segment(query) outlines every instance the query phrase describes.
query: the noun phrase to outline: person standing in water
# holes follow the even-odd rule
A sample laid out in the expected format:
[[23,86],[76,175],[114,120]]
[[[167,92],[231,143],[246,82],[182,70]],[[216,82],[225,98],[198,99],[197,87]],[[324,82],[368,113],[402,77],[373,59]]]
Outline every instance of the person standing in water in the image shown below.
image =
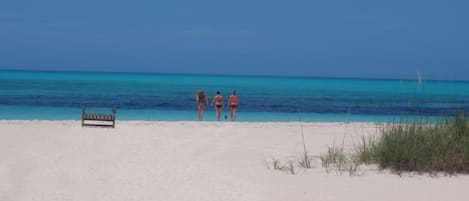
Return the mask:
[[220,91],[217,91],[216,94],[213,99],[211,103],[212,106],[215,105],[216,115],[217,122],[218,121],[220,121],[220,117],[221,113],[222,110],[224,105],[223,98],[220,94]]
[[232,95],[229,97],[228,106],[230,107],[231,115],[231,121],[236,121],[236,113],[238,108],[239,102],[239,98],[236,94],[236,90],[233,89],[232,91]]
[[196,96],[196,102],[198,109],[198,117],[199,121],[201,121],[203,120],[203,116],[204,110],[208,105],[208,99],[203,90],[199,90]]

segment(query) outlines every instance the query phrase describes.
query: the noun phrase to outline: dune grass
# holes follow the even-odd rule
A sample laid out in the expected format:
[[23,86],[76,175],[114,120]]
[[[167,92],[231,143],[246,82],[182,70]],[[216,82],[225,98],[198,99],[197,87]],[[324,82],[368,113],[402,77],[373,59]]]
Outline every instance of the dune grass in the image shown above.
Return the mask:
[[277,170],[289,173],[293,175],[296,173],[294,163],[296,162],[289,160],[286,162],[276,158],[272,158],[272,166],[274,170]]
[[313,156],[309,155],[306,148],[305,139],[303,131],[303,126],[301,120],[300,121],[300,131],[302,139],[303,148],[303,152],[299,158],[297,159],[292,160],[288,160],[288,162],[275,158],[273,158],[271,163],[274,170],[279,170],[284,172],[288,172],[292,174],[296,174],[295,167],[309,169],[314,167],[313,162]]
[[382,169],[390,169],[398,173],[405,171],[409,171],[423,173],[445,172],[450,174],[457,173],[469,173],[469,122],[463,113],[459,113],[454,118],[435,123],[407,123],[389,124],[383,128],[380,136],[376,138],[362,139],[361,144],[356,147],[356,153],[357,162],[362,163],[377,163]]
[[344,150],[343,143],[342,146],[338,146],[334,144],[332,147],[328,147],[328,151],[320,156],[322,167],[325,168],[326,172],[336,171],[337,172],[341,173],[347,171],[351,176],[357,174],[357,171],[359,163],[355,160],[355,156],[350,154],[347,154]]
[[[453,117],[431,123],[429,120],[419,121],[414,120],[410,122],[388,124],[381,128],[381,133],[378,137],[372,138],[362,138],[360,145],[356,146],[354,155],[357,163],[373,163],[378,164],[380,168],[386,169],[390,169],[395,172],[400,173],[404,171],[423,173],[431,173],[442,172],[450,174],[459,173],[469,173],[469,122],[464,113],[464,108],[461,113],[456,113]],[[425,88],[425,82],[420,72],[418,72],[418,90],[423,93]],[[410,107],[418,111],[423,103],[419,103]],[[408,103],[415,102],[413,92]]]
[[[469,119],[462,113],[458,113],[454,117],[445,119],[438,122],[416,121],[405,123],[397,123],[387,124],[380,128],[381,131],[379,135],[370,137],[362,137],[359,144],[354,146],[354,150],[350,153],[346,153],[343,146],[334,145],[328,148],[327,152],[323,154],[319,157],[323,167],[328,171],[347,172],[351,175],[356,175],[358,168],[361,164],[376,164],[382,169],[389,169],[398,174],[405,172],[430,173],[445,173],[449,174],[464,173],[469,173]],[[295,165],[299,168],[313,168],[313,156],[308,155],[302,130],[301,131],[304,151],[298,159],[290,160],[286,163],[274,158],[272,162],[274,169],[295,174]]]

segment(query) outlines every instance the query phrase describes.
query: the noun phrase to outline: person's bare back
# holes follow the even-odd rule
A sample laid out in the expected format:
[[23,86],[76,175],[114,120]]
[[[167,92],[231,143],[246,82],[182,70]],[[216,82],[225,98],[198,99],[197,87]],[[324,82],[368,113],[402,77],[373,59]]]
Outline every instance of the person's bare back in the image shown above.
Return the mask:
[[220,91],[217,91],[216,94],[213,99],[211,104],[213,107],[213,105],[215,106],[216,114],[217,121],[220,121],[220,117],[221,113],[222,110],[224,105],[223,98],[220,94]]

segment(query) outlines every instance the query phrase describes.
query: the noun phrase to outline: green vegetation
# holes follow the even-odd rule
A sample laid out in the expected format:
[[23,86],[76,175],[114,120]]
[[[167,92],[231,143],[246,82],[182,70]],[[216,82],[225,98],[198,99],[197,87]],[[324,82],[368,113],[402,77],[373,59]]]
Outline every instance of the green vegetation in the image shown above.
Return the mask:
[[307,168],[305,169],[313,168],[313,156],[310,156],[307,151],[305,141],[303,130],[303,126],[300,120],[301,136],[302,136],[303,152],[299,159],[289,160],[286,162],[283,161],[275,158],[272,159],[272,166],[274,170],[279,170],[284,172],[288,172],[292,174],[295,174],[295,166],[297,166],[301,168]]
[[329,147],[327,153],[322,155],[321,156],[320,158],[322,163],[322,167],[326,169],[326,172],[331,172],[329,171],[334,170],[340,172],[348,171],[350,176],[351,175],[355,175],[356,174],[359,163],[357,163],[354,157],[350,155],[347,155],[344,150],[343,145],[339,147],[335,145],[333,147]]
[[469,173],[469,123],[463,114],[458,114],[454,118],[438,123],[409,123],[391,124],[383,128],[380,136],[376,138],[363,139],[361,144],[356,147],[356,156],[358,163],[376,163],[382,168],[389,168],[398,173],[405,171],[410,171],[434,173],[434,172],[459,173]]
[[302,138],[303,148],[303,153],[304,153],[299,162],[299,166],[303,168],[312,168],[313,166],[312,162],[312,157],[308,155],[306,147],[304,135],[303,131],[303,127],[300,119],[300,125]]
[[[359,144],[354,147],[355,149],[350,153],[345,152],[343,146],[334,145],[328,148],[327,153],[323,154],[319,157],[323,167],[328,173],[332,170],[340,172],[348,171],[349,175],[356,175],[358,168],[361,164],[376,164],[382,169],[389,169],[394,172],[399,174],[405,172],[429,173],[431,174],[440,172],[449,174],[464,173],[469,173],[469,120],[465,117],[464,113],[460,113],[451,118],[429,123],[429,121],[419,122],[399,123],[387,124],[382,127],[379,135],[366,138],[362,137]],[[306,148],[303,132],[301,128],[304,151],[298,159],[290,160],[286,163],[274,158],[272,162],[274,169],[295,174],[295,167],[302,168],[314,168],[313,156],[308,155]]]

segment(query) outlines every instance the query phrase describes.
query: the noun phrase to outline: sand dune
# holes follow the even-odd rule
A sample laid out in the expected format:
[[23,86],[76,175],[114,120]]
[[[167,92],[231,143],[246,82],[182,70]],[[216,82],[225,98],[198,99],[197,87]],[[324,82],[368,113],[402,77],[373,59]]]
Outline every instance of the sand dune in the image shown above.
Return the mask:
[[[314,169],[300,170],[294,175],[271,169],[270,164],[271,157],[286,158],[299,156],[303,149],[299,123],[227,123],[205,122],[155,122],[119,121],[116,129],[81,127],[79,121],[0,121],[0,201],[7,201],[95,201],[143,201],[148,200],[189,201],[258,201],[367,200],[415,200],[436,201],[447,200],[458,201],[469,200],[469,176],[465,175],[431,177],[427,175],[406,175],[402,177],[368,167],[362,167],[360,176],[349,176],[348,174],[326,173],[318,161]],[[304,134],[308,151],[317,157],[334,143],[344,143],[346,148],[351,148],[360,135],[376,135],[377,125],[362,123],[303,123]]]

